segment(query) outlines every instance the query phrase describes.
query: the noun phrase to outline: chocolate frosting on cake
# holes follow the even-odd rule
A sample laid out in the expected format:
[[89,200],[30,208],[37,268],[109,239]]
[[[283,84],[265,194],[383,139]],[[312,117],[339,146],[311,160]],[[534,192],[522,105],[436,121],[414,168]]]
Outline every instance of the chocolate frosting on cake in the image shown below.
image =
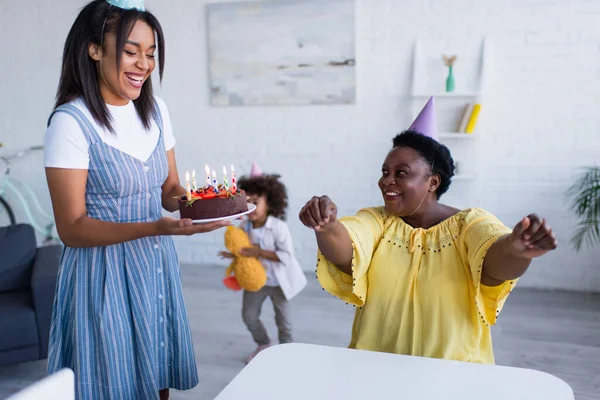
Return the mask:
[[179,200],[179,208],[181,218],[189,218],[193,220],[208,219],[224,217],[237,214],[248,211],[247,198],[245,190],[239,190],[234,194],[230,194],[224,197],[218,197],[207,199],[195,199],[193,202],[189,203],[184,195]]

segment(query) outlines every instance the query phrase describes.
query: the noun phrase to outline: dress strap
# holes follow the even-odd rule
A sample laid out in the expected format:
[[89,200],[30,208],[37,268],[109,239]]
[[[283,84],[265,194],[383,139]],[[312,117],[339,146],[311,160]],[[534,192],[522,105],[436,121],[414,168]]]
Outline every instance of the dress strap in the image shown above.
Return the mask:
[[164,132],[163,125],[163,121],[162,116],[159,105],[158,104],[156,100],[154,100],[154,106],[152,115],[159,129],[161,139],[163,136],[163,130]]
[[52,118],[55,113],[60,112],[64,112],[70,115],[77,121],[80,126],[89,145],[96,143],[99,137],[97,131],[91,124],[88,119],[83,113],[83,112],[73,105],[69,104],[65,104],[58,107],[53,111],[49,117],[47,122],[47,126],[49,126]]

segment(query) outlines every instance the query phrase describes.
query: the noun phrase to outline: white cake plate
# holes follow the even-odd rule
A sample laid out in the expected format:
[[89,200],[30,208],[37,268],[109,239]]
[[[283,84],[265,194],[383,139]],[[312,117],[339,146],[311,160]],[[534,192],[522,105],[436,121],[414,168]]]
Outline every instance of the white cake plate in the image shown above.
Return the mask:
[[244,212],[228,216],[216,218],[205,219],[193,220],[194,225],[195,224],[205,224],[213,222],[224,221],[234,220],[251,213],[256,209],[256,205],[251,203],[248,203],[248,210]]

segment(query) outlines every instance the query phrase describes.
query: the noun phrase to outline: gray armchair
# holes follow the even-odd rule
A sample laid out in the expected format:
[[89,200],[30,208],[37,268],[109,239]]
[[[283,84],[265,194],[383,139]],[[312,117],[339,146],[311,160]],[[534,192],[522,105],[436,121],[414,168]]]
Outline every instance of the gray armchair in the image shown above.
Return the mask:
[[18,224],[0,228],[0,366],[47,358],[49,334],[57,275],[62,249],[59,245],[47,246],[38,248],[34,230],[30,225]]

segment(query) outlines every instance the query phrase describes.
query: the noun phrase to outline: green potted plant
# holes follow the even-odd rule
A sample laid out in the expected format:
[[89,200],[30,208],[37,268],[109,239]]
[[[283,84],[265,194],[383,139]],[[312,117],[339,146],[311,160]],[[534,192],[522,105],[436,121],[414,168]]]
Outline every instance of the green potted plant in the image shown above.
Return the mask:
[[584,244],[591,246],[600,242],[600,166],[592,166],[586,168],[573,185],[567,190],[567,195],[571,201],[571,205],[579,221],[576,232],[570,240],[576,251],[580,250]]

